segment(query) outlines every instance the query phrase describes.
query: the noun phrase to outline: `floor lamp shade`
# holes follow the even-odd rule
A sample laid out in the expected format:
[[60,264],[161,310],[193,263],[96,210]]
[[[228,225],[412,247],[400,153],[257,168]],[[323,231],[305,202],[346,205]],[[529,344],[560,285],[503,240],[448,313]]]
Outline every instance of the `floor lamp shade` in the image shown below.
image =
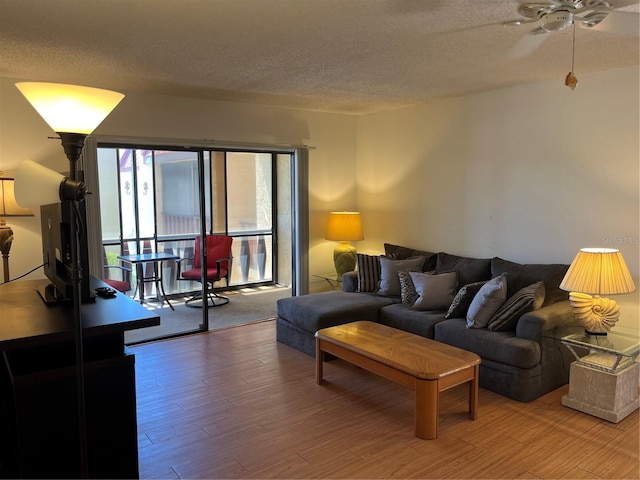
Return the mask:
[[340,243],[334,250],[334,263],[338,279],[340,279],[344,273],[354,270],[356,265],[356,249],[348,242],[363,240],[364,238],[360,213],[358,212],[330,212],[326,237],[327,240],[339,241]]
[[96,88],[65,84],[34,82],[20,82],[15,85],[34,108],[55,132],[78,133],[88,135],[92,133],[95,129],[118,104],[124,96],[120,93]]
[[570,291],[570,301],[576,317],[582,321],[588,333],[604,334],[612,328],[619,319],[619,307],[615,301],[599,295],[627,294],[635,291],[635,285],[620,251],[616,249],[604,248],[583,248],[577,253],[560,285],[561,290]]
[[14,178],[0,177],[0,251],[2,255],[3,265],[4,282],[10,281],[9,262],[9,254],[14,237],[14,233],[10,226],[6,224],[5,217],[33,216],[32,211],[27,208],[23,208],[17,203],[14,193]]

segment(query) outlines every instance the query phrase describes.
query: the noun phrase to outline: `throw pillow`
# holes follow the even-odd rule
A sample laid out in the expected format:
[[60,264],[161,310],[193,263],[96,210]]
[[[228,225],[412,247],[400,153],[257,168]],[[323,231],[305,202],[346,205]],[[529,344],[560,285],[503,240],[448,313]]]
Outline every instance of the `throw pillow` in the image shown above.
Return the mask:
[[379,260],[381,269],[380,274],[380,282],[378,294],[386,296],[401,296],[401,287],[398,272],[401,270],[412,270],[421,271],[425,258],[421,256],[402,260],[396,260],[390,259],[382,255]]
[[418,297],[411,306],[412,309],[421,310],[444,310],[448,308],[454,298],[457,279],[455,272],[448,273],[437,275],[419,272],[411,272],[410,270],[409,274],[414,285]]
[[400,284],[401,296],[401,300],[402,304],[411,305],[418,297],[412,280],[408,272],[402,270],[398,272]]
[[485,328],[493,315],[504,303],[506,299],[507,288],[505,275],[503,274],[488,281],[482,286],[472,301],[467,312],[466,318],[467,328]]
[[469,307],[472,301],[480,289],[487,281],[481,281],[465,285],[459,290],[452,301],[448,311],[445,316],[446,319],[453,318],[465,318]]
[[521,289],[507,300],[498,310],[489,321],[488,330],[497,331],[504,331],[514,329],[519,318],[525,313],[536,310],[543,304],[545,296],[545,287],[543,282],[540,281]]
[[375,256],[356,253],[357,263],[358,287],[358,292],[373,292],[377,290],[380,277],[380,265],[379,256]]
[[423,266],[422,271],[427,272],[435,269],[436,265],[436,253],[426,251],[418,250],[412,248],[386,243],[384,244],[385,256],[389,258],[401,260],[413,257],[422,256],[426,258]]
[[448,272],[457,272],[458,284],[463,285],[491,279],[491,259],[481,259],[458,256],[441,252],[437,254],[436,271],[438,274]]
[[543,304],[545,306],[564,300],[568,298],[569,292],[560,290],[559,286],[570,265],[560,264],[521,264],[502,259],[503,258],[495,257],[491,260],[491,267],[492,275],[496,276],[503,273],[507,273],[508,298],[521,289],[538,281],[543,281],[545,288],[545,298]]

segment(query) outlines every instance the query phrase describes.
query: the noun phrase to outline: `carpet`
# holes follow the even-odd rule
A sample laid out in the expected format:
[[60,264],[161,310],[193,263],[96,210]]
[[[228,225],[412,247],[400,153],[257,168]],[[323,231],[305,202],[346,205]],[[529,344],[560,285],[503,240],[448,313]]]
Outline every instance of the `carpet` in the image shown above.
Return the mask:
[[[209,320],[209,331],[276,318],[276,300],[291,296],[291,289],[277,286],[259,286],[219,292],[231,299],[227,305],[208,308]],[[189,297],[169,299],[175,310],[171,310],[166,302],[162,303],[153,298],[143,304],[145,308],[160,315],[160,325],[125,332],[125,344],[133,344],[143,342],[184,333],[199,331],[199,327],[202,323],[202,308],[186,307],[183,302]]]

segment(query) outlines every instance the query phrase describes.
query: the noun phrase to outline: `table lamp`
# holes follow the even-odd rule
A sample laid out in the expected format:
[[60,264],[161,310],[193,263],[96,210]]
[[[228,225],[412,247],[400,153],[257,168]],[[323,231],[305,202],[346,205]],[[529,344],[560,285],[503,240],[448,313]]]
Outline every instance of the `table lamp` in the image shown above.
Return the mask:
[[333,255],[334,263],[338,279],[341,279],[344,273],[354,270],[356,265],[356,248],[348,242],[353,241],[364,240],[360,212],[330,212],[326,237],[327,240],[339,241],[340,243],[334,250]]
[[13,231],[9,225],[7,225],[5,217],[30,216],[34,215],[30,209],[20,207],[16,201],[14,194],[14,178],[2,177],[2,172],[0,172],[0,252],[2,252],[4,280],[5,283],[10,281],[9,264],[9,253],[12,245],[13,237]]
[[583,248],[577,253],[560,285],[560,289],[570,292],[570,300],[574,314],[583,324],[587,333],[594,335],[606,335],[619,319],[619,307],[615,301],[599,295],[624,294],[635,291],[634,283],[620,251],[616,249],[606,248]]

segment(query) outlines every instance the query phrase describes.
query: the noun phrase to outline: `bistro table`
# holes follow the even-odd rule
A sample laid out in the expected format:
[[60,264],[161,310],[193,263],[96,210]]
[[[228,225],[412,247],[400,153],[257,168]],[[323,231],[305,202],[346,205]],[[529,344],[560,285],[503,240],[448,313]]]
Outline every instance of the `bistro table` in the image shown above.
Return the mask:
[[[155,283],[158,297],[167,302],[170,308],[174,310],[165,293],[162,281],[162,262],[166,260],[177,260],[181,258],[173,254],[161,252],[124,255],[117,256],[119,260],[135,265],[136,271],[137,290],[139,293],[139,301],[142,305],[144,301],[144,283]],[[144,263],[153,263],[153,275],[145,277],[143,267]]]

